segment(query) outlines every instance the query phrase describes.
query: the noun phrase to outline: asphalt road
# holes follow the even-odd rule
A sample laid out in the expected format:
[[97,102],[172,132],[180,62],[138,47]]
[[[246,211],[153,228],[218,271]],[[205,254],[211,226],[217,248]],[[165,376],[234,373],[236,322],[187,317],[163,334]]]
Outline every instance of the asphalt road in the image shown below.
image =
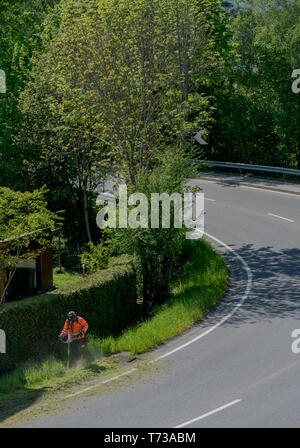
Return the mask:
[[215,241],[215,245],[226,257],[231,274],[230,288],[222,303],[202,323],[150,355],[153,359],[166,355],[163,359],[156,361],[157,371],[138,373],[133,371],[131,380],[119,387],[117,380],[107,393],[98,394],[96,388],[93,395],[79,395],[75,398],[70,398],[72,410],[58,412],[55,416],[43,417],[25,424],[31,427],[104,427],[109,428],[126,427],[130,428],[147,427],[300,427],[300,355],[292,352],[292,331],[300,326],[300,197],[286,194],[231,185],[223,185],[206,181],[195,181],[204,188],[206,199],[206,232],[223,242],[242,257],[243,262],[223,245]]

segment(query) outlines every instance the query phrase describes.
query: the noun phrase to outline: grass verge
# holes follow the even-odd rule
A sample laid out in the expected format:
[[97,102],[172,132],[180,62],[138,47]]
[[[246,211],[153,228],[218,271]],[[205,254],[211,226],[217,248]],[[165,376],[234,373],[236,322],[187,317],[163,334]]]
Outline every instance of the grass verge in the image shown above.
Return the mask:
[[154,309],[150,317],[135,327],[127,330],[119,337],[108,337],[101,340],[90,336],[86,354],[87,360],[85,367],[66,370],[64,362],[51,357],[42,363],[29,363],[21,364],[11,373],[0,377],[0,409],[5,401],[13,398],[16,394],[23,397],[28,392],[39,390],[56,390],[81,381],[108,369],[114,369],[114,365],[109,363],[109,358],[103,358],[103,354],[118,352],[130,352],[134,355],[149,350],[178,335],[203,318],[208,312],[222,297],[227,287],[228,281],[228,274],[224,260],[214,252],[210,245],[203,240],[187,242],[183,256],[183,269],[179,279],[173,283],[171,296],[164,304]]
[[185,260],[183,274],[178,281],[174,283],[171,296],[164,304],[154,310],[151,317],[132,329],[128,329],[118,338],[109,337],[103,340],[93,341],[102,353],[122,351],[129,351],[134,355],[154,348],[181,333],[203,318],[206,313],[217,303],[224,294],[228,283],[228,274],[224,260],[214,252],[210,245],[204,240],[187,242],[184,256]]
[[79,283],[84,277],[83,275],[75,272],[70,272],[63,269],[61,271],[57,268],[54,269],[53,278],[53,282],[56,288],[57,287],[62,287],[70,285],[76,284],[77,280]]

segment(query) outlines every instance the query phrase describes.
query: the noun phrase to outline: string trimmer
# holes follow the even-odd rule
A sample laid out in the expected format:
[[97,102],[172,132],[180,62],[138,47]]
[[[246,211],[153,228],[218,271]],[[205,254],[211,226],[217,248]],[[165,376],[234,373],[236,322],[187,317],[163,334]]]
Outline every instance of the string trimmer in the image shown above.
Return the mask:
[[70,366],[70,361],[71,347],[70,349],[72,341],[70,334],[68,333],[67,339],[65,342],[62,338],[61,341],[62,343],[67,344],[68,344],[68,348],[67,352],[68,354],[67,367],[69,370]]

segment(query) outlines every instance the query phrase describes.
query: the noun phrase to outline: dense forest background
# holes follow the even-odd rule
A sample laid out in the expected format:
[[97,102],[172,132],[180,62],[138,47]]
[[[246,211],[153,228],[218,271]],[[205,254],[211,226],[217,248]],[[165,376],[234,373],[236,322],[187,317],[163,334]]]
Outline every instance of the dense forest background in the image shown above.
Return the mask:
[[135,0],[131,2],[108,0],[3,0],[0,15],[0,68],[6,72],[8,93],[0,95],[0,186],[22,191],[31,191],[46,185],[49,206],[53,211],[64,210],[65,219],[65,234],[71,241],[93,240],[98,231],[95,222],[95,188],[112,169],[119,166],[132,185],[137,185],[140,169],[150,169],[158,154],[172,145],[189,154],[191,132],[202,127],[208,128],[210,145],[204,152],[195,146],[196,154],[204,159],[300,168],[300,96],[292,92],[292,72],[300,67],[300,0],[247,0],[240,2],[225,2],[214,0],[177,1]]

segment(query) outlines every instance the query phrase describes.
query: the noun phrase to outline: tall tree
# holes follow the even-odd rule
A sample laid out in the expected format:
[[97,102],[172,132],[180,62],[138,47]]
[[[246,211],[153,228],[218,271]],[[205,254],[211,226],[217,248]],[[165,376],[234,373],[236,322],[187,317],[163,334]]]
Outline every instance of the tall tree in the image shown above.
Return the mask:
[[299,122],[300,118],[299,95],[294,94],[291,89],[293,70],[300,67],[300,0],[279,0],[275,2],[271,0],[249,0],[238,3],[239,7],[235,9],[232,25],[234,33],[233,39],[236,47],[236,55],[232,63],[232,68],[222,90],[217,93],[217,116],[216,125],[213,133],[215,157],[225,160],[300,168],[300,133]]
[[[227,30],[220,0],[132,0],[96,0],[88,2],[67,0],[60,4],[59,27],[43,53],[35,56],[32,80],[22,98],[22,108],[29,120],[29,129],[34,131],[52,154],[72,153],[74,158],[79,151],[103,151],[99,155],[102,163],[107,156],[107,146],[111,149],[115,166],[124,173],[128,180],[134,185],[138,169],[151,166],[153,155],[161,150],[167,142],[184,147],[186,137],[192,128],[211,119],[212,109],[207,95],[200,89],[217,77],[227,50],[220,43],[226,40]],[[97,160],[94,152],[92,159],[94,165]],[[84,165],[90,159],[84,157]],[[44,39],[49,42],[49,33]]]
[[41,24],[47,13],[50,9],[58,0],[14,0],[14,2],[3,0],[1,3],[0,16],[0,69],[4,70],[6,74],[7,86],[7,93],[0,95],[0,186],[4,185],[19,188],[24,188],[24,179],[22,176],[23,160],[28,158],[28,154],[22,153],[21,148],[15,144],[14,137],[18,131],[21,121],[21,117],[17,107],[19,93],[25,86],[28,72],[30,68],[30,60],[33,50],[39,46],[39,40],[38,36]]

